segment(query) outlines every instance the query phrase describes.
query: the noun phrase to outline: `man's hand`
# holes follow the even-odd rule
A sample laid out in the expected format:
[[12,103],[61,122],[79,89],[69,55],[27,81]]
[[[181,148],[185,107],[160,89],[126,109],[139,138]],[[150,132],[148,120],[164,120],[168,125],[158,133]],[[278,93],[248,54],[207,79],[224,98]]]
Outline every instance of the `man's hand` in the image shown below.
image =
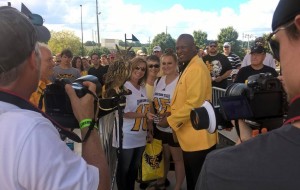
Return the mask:
[[217,77],[216,77],[214,81],[216,82],[220,82],[224,79],[220,76],[219,76]]
[[[70,99],[74,115],[79,122],[84,119],[91,118],[92,120],[95,116],[94,109],[94,96],[88,93],[83,97],[79,99],[75,92],[75,91],[71,86],[70,84],[66,84],[65,87],[65,89]],[[82,84],[87,87],[91,92],[95,94],[96,89],[96,85],[94,83],[87,81],[86,81]]]
[[171,113],[169,112],[165,112],[165,113],[160,115],[160,119],[161,118],[158,124],[160,127],[165,127],[165,128],[169,127],[168,120],[167,122],[167,117],[171,115]]

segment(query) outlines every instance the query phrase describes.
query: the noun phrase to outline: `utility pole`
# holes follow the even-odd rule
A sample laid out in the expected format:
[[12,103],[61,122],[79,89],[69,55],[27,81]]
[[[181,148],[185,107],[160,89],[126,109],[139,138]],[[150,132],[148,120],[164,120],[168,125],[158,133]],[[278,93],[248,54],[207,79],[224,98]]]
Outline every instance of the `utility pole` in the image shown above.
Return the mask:
[[82,35],[81,39],[82,43],[81,52],[82,57],[84,55],[83,42],[83,31],[82,18],[82,5],[80,5],[81,9],[81,35]]
[[151,55],[152,53],[150,50],[150,41],[151,43],[150,38],[149,36],[148,45],[149,43],[148,50],[148,54]]
[[98,14],[99,16],[98,7],[98,0],[96,0],[96,11],[97,25],[97,33],[99,48],[100,46],[100,38],[99,25],[99,21]]

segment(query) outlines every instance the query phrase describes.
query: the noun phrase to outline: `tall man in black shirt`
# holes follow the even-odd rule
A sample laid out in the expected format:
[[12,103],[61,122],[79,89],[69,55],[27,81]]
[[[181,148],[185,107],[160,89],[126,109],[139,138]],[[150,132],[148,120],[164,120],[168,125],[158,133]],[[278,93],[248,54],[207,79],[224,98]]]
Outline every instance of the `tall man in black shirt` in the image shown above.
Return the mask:
[[100,65],[99,56],[97,53],[93,53],[91,56],[91,61],[93,65],[93,67],[92,67],[88,70],[88,74],[91,75],[96,76],[101,84],[102,85],[104,85],[104,75],[107,71],[107,68],[109,67],[104,67]]
[[226,89],[227,85],[227,79],[230,75],[232,71],[232,67],[231,64],[226,56],[218,52],[217,42],[212,40],[209,44],[208,54],[202,58],[205,64],[206,64],[211,74],[212,80],[212,86],[213,86]]

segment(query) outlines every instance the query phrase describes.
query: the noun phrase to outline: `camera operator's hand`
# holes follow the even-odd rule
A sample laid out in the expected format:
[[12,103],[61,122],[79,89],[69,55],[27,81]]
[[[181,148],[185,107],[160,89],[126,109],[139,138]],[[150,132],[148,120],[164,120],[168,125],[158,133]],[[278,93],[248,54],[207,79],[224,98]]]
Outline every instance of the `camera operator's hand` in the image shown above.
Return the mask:
[[[87,140],[82,143],[82,156],[86,161],[87,163],[96,167],[99,169],[99,178],[100,184],[99,182],[98,190],[105,190],[110,189],[110,175],[107,162],[106,161],[105,153],[102,147],[100,137],[96,130],[92,130]],[[78,98],[74,90],[70,85],[65,85],[65,89],[70,99],[73,111],[74,114],[78,121],[82,121],[84,119],[94,119],[95,115],[94,110],[94,96],[88,93],[84,96],[82,98]],[[91,92],[95,94],[96,86],[93,82],[86,81],[82,84],[87,87]],[[89,128],[88,127],[80,129],[83,137],[86,135]]]
[[[239,138],[237,142],[236,143],[236,144],[240,144],[242,142],[249,140],[251,137],[252,139],[252,130],[244,120],[240,119],[239,118],[238,122],[240,133],[240,140]],[[232,123],[236,128],[234,121],[232,121]]]
[[[79,99],[75,92],[75,90],[70,86],[72,85],[67,84],[66,86],[65,84],[65,89],[70,99],[73,111],[74,114],[77,120],[80,121],[87,118],[94,119],[94,96],[88,93],[83,97]],[[95,94],[96,90],[96,86],[94,83],[87,81],[86,81],[82,84],[87,87],[91,92]]]

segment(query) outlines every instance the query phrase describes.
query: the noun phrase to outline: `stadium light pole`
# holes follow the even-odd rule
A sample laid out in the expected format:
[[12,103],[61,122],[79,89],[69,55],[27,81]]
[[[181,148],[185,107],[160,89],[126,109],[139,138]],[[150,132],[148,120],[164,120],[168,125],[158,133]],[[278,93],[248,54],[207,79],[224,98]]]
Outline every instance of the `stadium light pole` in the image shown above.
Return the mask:
[[81,39],[81,47],[82,45],[81,50],[81,55],[83,56],[84,49],[83,48],[83,30],[82,17],[82,5],[80,5],[81,9],[81,36],[82,34]]
[[99,14],[102,14],[98,12],[98,0],[96,0],[96,11],[97,25],[97,36],[98,38],[97,37],[98,41],[99,48],[101,46],[100,43],[100,39],[99,24],[99,17],[98,19]]

